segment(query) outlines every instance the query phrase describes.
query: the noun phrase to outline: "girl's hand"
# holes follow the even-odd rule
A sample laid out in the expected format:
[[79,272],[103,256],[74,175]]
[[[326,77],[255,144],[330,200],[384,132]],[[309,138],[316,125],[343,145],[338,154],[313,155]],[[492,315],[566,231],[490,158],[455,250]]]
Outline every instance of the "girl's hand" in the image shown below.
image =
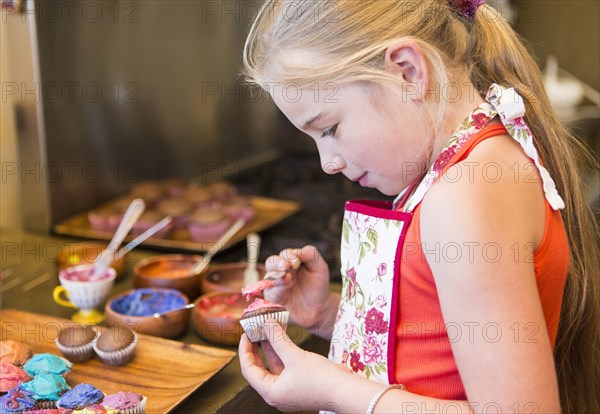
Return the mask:
[[248,382],[263,398],[270,405],[282,411],[321,410],[338,411],[332,399],[332,392],[353,374],[345,367],[334,363],[320,355],[304,351],[293,343],[279,324],[274,320],[269,320],[265,325],[265,331],[270,341],[261,343],[267,364],[266,368],[260,357],[258,344],[252,344],[244,333],[239,344],[239,356],[242,374]]
[[265,265],[267,272],[274,271],[287,271],[286,275],[277,281],[273,287],[264,291],[265,300],[281,304],[286,307],[290,313],[291,321],[322,336],[330,336],[339,302],[339,296],[331,294],[329,287],[329,269],[326,262],[314,246],[306,246],[300,249],[286,249],[279,254],[268,258]]

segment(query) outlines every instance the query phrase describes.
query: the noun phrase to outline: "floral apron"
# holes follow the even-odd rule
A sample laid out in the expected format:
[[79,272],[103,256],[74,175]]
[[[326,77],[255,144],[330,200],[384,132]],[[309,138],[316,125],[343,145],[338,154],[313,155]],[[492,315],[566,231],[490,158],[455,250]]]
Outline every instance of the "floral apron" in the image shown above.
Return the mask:
[[467,141],[495,117],[499,116],[507,131],[521,146],[537,167],[541,175],[546,198],[554,210],[563,209],[564,205],[548,172],[540,163],[531,132],[524,121],[525,109],[521,96],[513,89],[509,89],[493,84],[488,91],[485,102],[466,118],[463,123],[450,139],[438,158],[411,196],[404,204],[401,211],[395,209],[409,189],[404,190],[393,203],[359,200],[346,202],[341,244],[341,269],[343,282],[342,293],[329,353],[329,360],[347,365],[354,373],[384,384],[395,384],[395,349],[400,270],[400,258],[406,233],[411,221],[413,211],[439,176],[440,171]]

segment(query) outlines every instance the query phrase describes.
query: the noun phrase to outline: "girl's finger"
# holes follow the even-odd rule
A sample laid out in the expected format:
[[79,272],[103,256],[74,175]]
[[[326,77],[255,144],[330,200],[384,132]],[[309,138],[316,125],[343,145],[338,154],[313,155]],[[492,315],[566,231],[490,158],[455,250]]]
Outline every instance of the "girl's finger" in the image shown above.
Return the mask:
[[244,353],[246,359],[245,360],[247,363],[252,364],[264,369],[265,367],[260,356],[258,349],[258,344],[254,344],[247,338],[246,334],[243,334],[240,341],[239,347],[239,351],[240,357]]
[[284,259],[286,263],[285,266],[285,270],[297,270],[302,263],[302,249],[293,248],[289,248],[282,251],[279,256]]
[[285,366],[286,364],[292,363],[298,358],[301,351],[291,340],[283,329],[275,319],[268,319],[264,325],[264,329],[269,342],[273,350]]
[[272,255],[267,258],[265,262],[265,268],[267,272],[276,271],[287,270],[281,268],[283,265],[283,261],[279,255]]
[[279,357],[273,349],[269,342],[262,342],[262,347],[265,358],[267,362],[267,365],[271,373],[278,375],[283,371],[285,367],[283,363]]
[[259,356],[254,351],[253,345],[245,334],[243,334],[239,344],[238,353],[242,374],[251,386],[260,394],[262,394],[273,386],[277,377],[265,369]]
[[293,276],[288,272],[283,276],[274,281],[273,286],[273,287],[267,289],[283,288],[287,289],[293,285]]

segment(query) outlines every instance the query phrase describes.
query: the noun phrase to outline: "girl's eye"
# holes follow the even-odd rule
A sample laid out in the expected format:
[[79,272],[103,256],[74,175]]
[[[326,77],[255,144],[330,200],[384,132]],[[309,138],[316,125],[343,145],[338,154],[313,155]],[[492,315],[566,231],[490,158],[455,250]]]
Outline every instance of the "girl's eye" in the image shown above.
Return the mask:
[[337,124],[323,131],[322,136],[322,138],[335,136],[335,134],[337,130],[339,124]]

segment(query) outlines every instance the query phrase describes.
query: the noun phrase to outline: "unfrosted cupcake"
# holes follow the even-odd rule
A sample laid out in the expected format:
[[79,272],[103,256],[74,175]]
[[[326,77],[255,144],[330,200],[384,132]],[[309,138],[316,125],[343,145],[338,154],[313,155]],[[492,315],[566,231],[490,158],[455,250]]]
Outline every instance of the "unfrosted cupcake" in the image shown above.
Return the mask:
[[158,211],[166,216],[171,216],[173,219],[174,228],[178,229],[185,229],[188,223],[189,213],[191,209],[191,204],[188,200],[181,198],[172,198],[162,201],[157,207]]
[[95,328],[88,326],[72,326],[61,330],[55,340],[56,345],[65,357],[72,362],[82,362],[90,359],[94,356],[93,343],[97,340],[99,333]]
[[0,342],[0,363],[9,363],[18,366],[22,366],[25,362],[31,358],[32,352],[28,345],[24,343],[11,340],[4,340]]
[[256,214],[256,210],[255,210],[249,197],[243,196],[236,196],[222,204],[222,208],[223,212],[234,219],[243,219],[247,221],[251,220]]
[[12,364],[2,362],[4,363],[0,363],[0,393],[5,393],[11,389],[16,387],[22,383],[26,382],[31,379],[26,372],[20,368]]
[[190,217],[188,229],[193,240],[198,243],[207,242],[214,242],[226,231],[232,221],[227,215],[216,209],[204,209],[198,211]]
[[184,181],[181,178],[175,177],[163,181],[163,187],[166,191],[169,197],[181,197],[185,191],[187,187]]
[[22,368],[31,376],[35,376],[46,373],[66,376],[72,366],[72,363],[64,358],[48,353],[43,353],[39,354],[35,354]]
[[[131,235],[137,236],[143,233],[162,220],[165,216],[155,211],[147,211],[142,214],[138,220],[133,226],[131,230]],[[173,228],[173,223],[169,223],[164,227],[153,235],[152,237],[164,238],[168,237]]]
[[141,414],[145,413],[147,398],[139,394],[131,392],[118,392],[118,393],[106,396],[101,404],[106,407],[117,410],[121,414]]
[[269,302],[260,298],[256,298],[252,304],[245,310],[241,317],[240,322],[244,330],[250,341],[254,343],[263,341],[267,341],[267,337],[264,331],[264,324],[269,319],[274,319],[281,325],[284,330],[287,328],[289,313],[284,306],[274,303]]
[[205,208],[209,207],[213,205],[215,201],[213,196],[210,190],[205,187],[191,186],[186,189],[182,197],[188,200],[192,204],[194,208]]
[[8,391],[8,393],[0,398],[0,413],[21,413],[26,410],[34,408],[36,404],[36,400],[32,397],[32,393],[25,390],[19,387],[16,387]]
[[211,192],[214,198],[219,201],[224,201],[228,200],[237,195],[237,188],[230,183],[225,181],[221,181],[210,184],[207,189]]
[[130,361],[133,357],[135,348],[138,341],[138,335],[133,331],[119,327],[112,327],[102,331],[100,336],[94,344],[94,350],[104,364],[115,366],[122,365]]
[[98,389],[90,384],[80,383],[73,388],[62,395],[57,404],[57,407],[75,410],[80,410],[92,404],[99,404],[104,398],[104,394]]
[[36,400],[36,408],[49,409],[56,408],[56,403],[64,393],[70,389],[63,376],[55,374],[42,373],[37,375],[34,379],[21,385],[20,388],[31,393],[32,398]]
[[134,198],[140,198],[144,200],[147,205],[151,206],[162,199],[166,196],[166,190],[163,184],[159,182],[155,181],[144,181],[133,186],[130,192],[130,196]]

